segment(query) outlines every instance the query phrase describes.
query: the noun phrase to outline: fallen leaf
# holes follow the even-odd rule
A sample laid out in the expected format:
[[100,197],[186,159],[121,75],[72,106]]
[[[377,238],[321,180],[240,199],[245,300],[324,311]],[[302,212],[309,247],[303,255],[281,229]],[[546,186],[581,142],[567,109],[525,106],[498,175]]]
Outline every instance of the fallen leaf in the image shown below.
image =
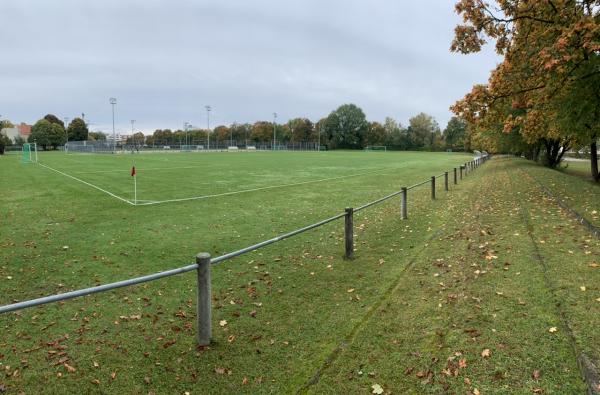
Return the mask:
[[248,379],[247,377],[244,377],[242,381],[242,385],[247,385],[249,380]]
[[590,263],[588,266],[592,268],[598,268],[600,265],[594,262],[595,263]]
[[379,384],[375,384],[371,386],[373,395],[374,394],[381,394],[383,393],[383,389]]
[[351,288],[347,290],[347,293],[351,293],[355,291],[355,289],[353,288]]
[[111,373],[111,379],[114,380],[116,379],[116,375],[117,375],[116,371],[115,371]]
[[553,333],[557,332],[557,327],[552,327],[547,330],[551,333]]
[[532,378],[535,380],[538,380],[539,379],[541,375],[540,370],[534,370],[532,374]]
[[227,321],[225,320],[221,320],[220,322],[219,320],[219,324],[222,328],[223,327],[227,325]]
[[580,286],[580,290],[582,291],[586,291],[586,287],[584,286]]
[[475,395],[480,395],[480,391],[476,388],[474,388],[473,393]]
[[490,357],[491,353],[490,349],[485,349],[481,352],[481,356],[484,358],[486,358]]
[[69,373],[73,373],[76,372],[76,368],[75,368],[72,366],[66,363],[63,364],[63,365],[67,370]]
[[466,359],[460,359],[459,362],[459,368],[465,368],[467,367],[467,363]]

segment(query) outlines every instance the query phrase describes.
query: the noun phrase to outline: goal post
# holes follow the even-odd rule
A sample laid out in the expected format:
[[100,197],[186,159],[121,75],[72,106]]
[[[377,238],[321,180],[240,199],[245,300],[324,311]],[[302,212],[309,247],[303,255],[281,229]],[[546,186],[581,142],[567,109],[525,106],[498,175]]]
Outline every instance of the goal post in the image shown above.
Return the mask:
[[366,146],[364,150],[365,151],[387,151],[387,147],[385,146]]
[[37,152],[37,144],[35,143],[24,143],[22,147],[22,156],[21,161],[24,163],[37,163],[38,159]]

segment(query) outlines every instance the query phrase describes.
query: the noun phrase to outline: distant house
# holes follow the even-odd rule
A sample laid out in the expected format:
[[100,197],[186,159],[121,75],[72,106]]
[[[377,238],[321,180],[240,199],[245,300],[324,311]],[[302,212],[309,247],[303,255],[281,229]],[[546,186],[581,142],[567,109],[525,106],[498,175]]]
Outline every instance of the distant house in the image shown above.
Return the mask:
[[22,123],[16,127],[19,129],[19,133],[22,138],[26,141],[31,133],[32,125],[29,125],[25,123],[21,122]]
[[3,135],[7,137],[14,143],[16,138],[19,136],[20,136],[19,131],[20,130],[16,127],[12,127],[14,128],[3,128],[0,132]]
[[17,137],[21,137],[22,139],[26,141],[31,133],[32,126],[22,122],[22,123],[12,128],[3,128],[0,133],[8,137],[14,143]]

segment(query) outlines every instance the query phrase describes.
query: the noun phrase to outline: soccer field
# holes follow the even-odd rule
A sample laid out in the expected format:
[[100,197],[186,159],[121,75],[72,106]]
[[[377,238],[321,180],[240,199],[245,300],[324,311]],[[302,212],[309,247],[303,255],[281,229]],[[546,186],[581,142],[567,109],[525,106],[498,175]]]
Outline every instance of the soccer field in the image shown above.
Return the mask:
[[[409,184],[423,177],[422,171],[429,169],[437,175],[441,170],[464,161],[469,157],[452,154],[390,153],[368,153],[346,152],[327,153],[309,152],[300,153],[292,152],[255,152],[249,153],[237,152],[233,153],[168,153],[110,155],[60,154],[48,153],[40,155],[40,164],[45,170],[55,172],[64,176],[63,183],[81,183],[96,189],[95,193],[102,193],[125,202],[147,205],[172,203],[191,200],[200,200],[263,191],[269,193],[279,190],[304,198],[315,190],[336,192],[342,192],[341,196],[352,197],[348,192],[350,187],[362,190],[382,193],[399,188],[402,182]],[[137,195],[134,191],[134,182],[130,172],[135,165]],[[343,204],[352,203],[350,199]]]
[[[237,387],[247,375],[258,392],[281,391],[301,384],[322,361],[322,357],[363,315],[363,306],[377,299],[411,256],[411,247],[420,242],[437,220],[427,185],[409,192],[409,222],[399,221],[399,198],[356,215],[356,261],[343,261],[342,220],[215,267],[213,271],[214,344],[211,352],[196,352],[194,346],[195,276],[178,276],[142,285],[44,306],[0,316],[0,325],[6,335],[0,341],[0,354],[5,354],[4,364],[16,366],[25,358],[31,367],[10,382],[20,388],[64,393],[85,392],[148,392],[147,376],[157,393],[184,391],[199,380],[204,385],[217,385],[220,393]],[[21,164],[17,155],[0,157],[3,186],[0,192],[1,267],[0,305],[129,278],[190,264],[195,254],[204,251],[218,256],[340,213],[346,206],[358,206],[456,167],[473,158],[465,154],[400,152],[319,152],[177,153],[95,155],[40,152],[39,163]],[[78,369],[70,375],[52,352],[54,345],[68,345],[68,364]],[[237,367],[226,386],[212,371],[223,366]],[[133,179],[129,173],[134,164],[137,170],[138,206],[134,206]],[[440,204],[445,198],[442,185],[438,186]],[[9,355],[1,350],[10,344],[15,350]],[[347,294],[349,289],[360,288],[360,294]],[[290,362],[288,367],[276,369],[279,364]],[[110,378],[119,366],[118,378]],[[397,264],[381,266],[383,261]]]

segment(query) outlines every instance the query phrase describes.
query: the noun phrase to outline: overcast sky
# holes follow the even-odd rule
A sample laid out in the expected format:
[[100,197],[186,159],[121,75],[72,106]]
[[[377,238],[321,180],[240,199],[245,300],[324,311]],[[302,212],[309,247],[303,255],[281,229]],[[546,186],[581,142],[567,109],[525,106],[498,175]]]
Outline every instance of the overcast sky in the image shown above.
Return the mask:
[[33,123],[47,113],[72,118],[84,112],[92,130],[108,130],[112,127],[109,97],[116,97],[116,130],[125,133],[131,130],[131,118],[136,120],[136,130],[151,131],[157,128],[182,128],[185,121],[201,127],[206,127],[205,104],[212,105],[211,125],[271,120],[273,111],[278,113],[278,122],[286,122],[289,118],[304,117],[316,121],[344,103],[355,103],[364,110],[369,120],[381,121],[390,116],[405,124],[411,116],[423,111],[433,115],[443,128],[451,116],[448,107],[477,83],[485,82],[498,60],[491,48],[480,54],[465,56],[449,52],[454,26],[461,20],[454,12],[454,0],[216,0],[212,1],[150,0],[1,0],[0,5],[0,113],[3,119]]

